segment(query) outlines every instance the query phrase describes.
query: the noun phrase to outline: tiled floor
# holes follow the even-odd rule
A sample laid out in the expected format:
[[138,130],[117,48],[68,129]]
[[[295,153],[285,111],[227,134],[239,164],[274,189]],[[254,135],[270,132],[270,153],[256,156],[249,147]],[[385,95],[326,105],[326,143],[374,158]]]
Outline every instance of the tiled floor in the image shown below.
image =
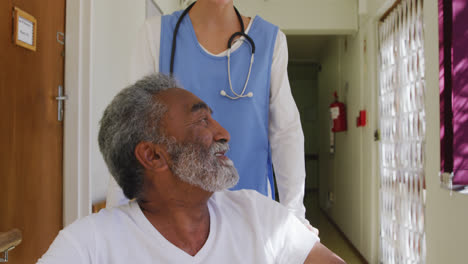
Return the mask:
[[363,263],[359,257],[334,226],[330,223],[328,219],[320,209],[319,210],[318,193],[316,192],[307,192],[305,196],[304,203],[306,207],[307,213],[307,218],[311,223],[315,227],[319,229],[320,233],[319,235],[322,243],[339,256],[349,264],[361,264]]

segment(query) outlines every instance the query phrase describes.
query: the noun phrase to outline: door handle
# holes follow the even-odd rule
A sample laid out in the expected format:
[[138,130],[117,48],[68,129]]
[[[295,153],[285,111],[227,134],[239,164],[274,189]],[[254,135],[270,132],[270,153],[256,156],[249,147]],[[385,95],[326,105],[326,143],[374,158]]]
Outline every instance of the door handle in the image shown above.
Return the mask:
[[10,251],[20,244],[22,240],[22,234],[20,230],[16,229],[13,229],[7,232],[0,233],[0,252],[4,252],[4,257],[0,258],[0,262],[8,262],[8,252]]
[[64,96],[63,87],[64,86],[60,85],[58,87],[58,96],[54,98],[58,101],[58,121],[62,121],[63,119],[63,114],[64,110],[63,105],[63,101],[67,100],[69,96],[65,95]]

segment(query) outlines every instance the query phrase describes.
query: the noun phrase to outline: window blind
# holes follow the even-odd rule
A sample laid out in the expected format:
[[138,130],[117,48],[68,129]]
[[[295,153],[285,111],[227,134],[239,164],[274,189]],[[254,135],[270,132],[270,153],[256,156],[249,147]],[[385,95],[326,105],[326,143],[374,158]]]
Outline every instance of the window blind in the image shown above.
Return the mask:
[[448,179],[441,179],[444,182],[448,181],[450,186],[455,185],[468,185],[468,48],[468,39],[465,32],[468,32],[468,6],[465,0],[439,0],[439,29],[440,87],[440,114],[441,156],[441,169],[442,175],[447,175]]

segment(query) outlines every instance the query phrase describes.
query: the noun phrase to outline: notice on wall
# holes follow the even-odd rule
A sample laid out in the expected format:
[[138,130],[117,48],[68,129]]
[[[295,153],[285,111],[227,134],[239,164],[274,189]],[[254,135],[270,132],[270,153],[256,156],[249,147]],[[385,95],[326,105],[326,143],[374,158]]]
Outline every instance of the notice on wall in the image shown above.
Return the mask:
[[37,20],[31,15],[20,9],[15,6],[13,15],[14,19],[14,43],[22,47],[35,51],[36,49],[36,44],[37,38],[36,34],[37,30]]
[[17,39],[32,46],[34,44],[33,41],[34,23],[20,16],[18,18],[18,32]]

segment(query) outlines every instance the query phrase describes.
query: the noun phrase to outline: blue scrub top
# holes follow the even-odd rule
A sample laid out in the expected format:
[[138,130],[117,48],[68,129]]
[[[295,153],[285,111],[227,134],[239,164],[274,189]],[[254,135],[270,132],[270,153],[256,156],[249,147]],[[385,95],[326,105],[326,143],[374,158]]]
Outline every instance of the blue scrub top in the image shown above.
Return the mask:
[[[231,134],[230,150],[227,154],[233,161],[239,173],[239,183],[232,189],[253,189],[267,196],[269,187],[274,200],[274,186],[270,146],[268,138],[269,118],[270,83],[272,59],[278,28],[274,25],[257,16],[253,20],[248,34],[253,40],[256,46],[256,51],[249,81],[245,93],[252,92],[254,96],[235,100],[219,95],[222,89],[229,95],[234,96],[229,88],[227,61],[227,56],[218,57],[207,53],[198,42],[189,15],[182,19],[177,37],[177,44],[174,61],[174,75],[184,88],[192,92],[209,105],[214,110],[213,117]],[[239,95],[244,87],[250,65],[251,51],[250,46],[246,40],[239,48],[232,52],[230,62],[232,87]],[[162,16],[160,52],[160,72],[170,74],[170,60],[174,28],[182,11],[178,11],[170,15]]]

